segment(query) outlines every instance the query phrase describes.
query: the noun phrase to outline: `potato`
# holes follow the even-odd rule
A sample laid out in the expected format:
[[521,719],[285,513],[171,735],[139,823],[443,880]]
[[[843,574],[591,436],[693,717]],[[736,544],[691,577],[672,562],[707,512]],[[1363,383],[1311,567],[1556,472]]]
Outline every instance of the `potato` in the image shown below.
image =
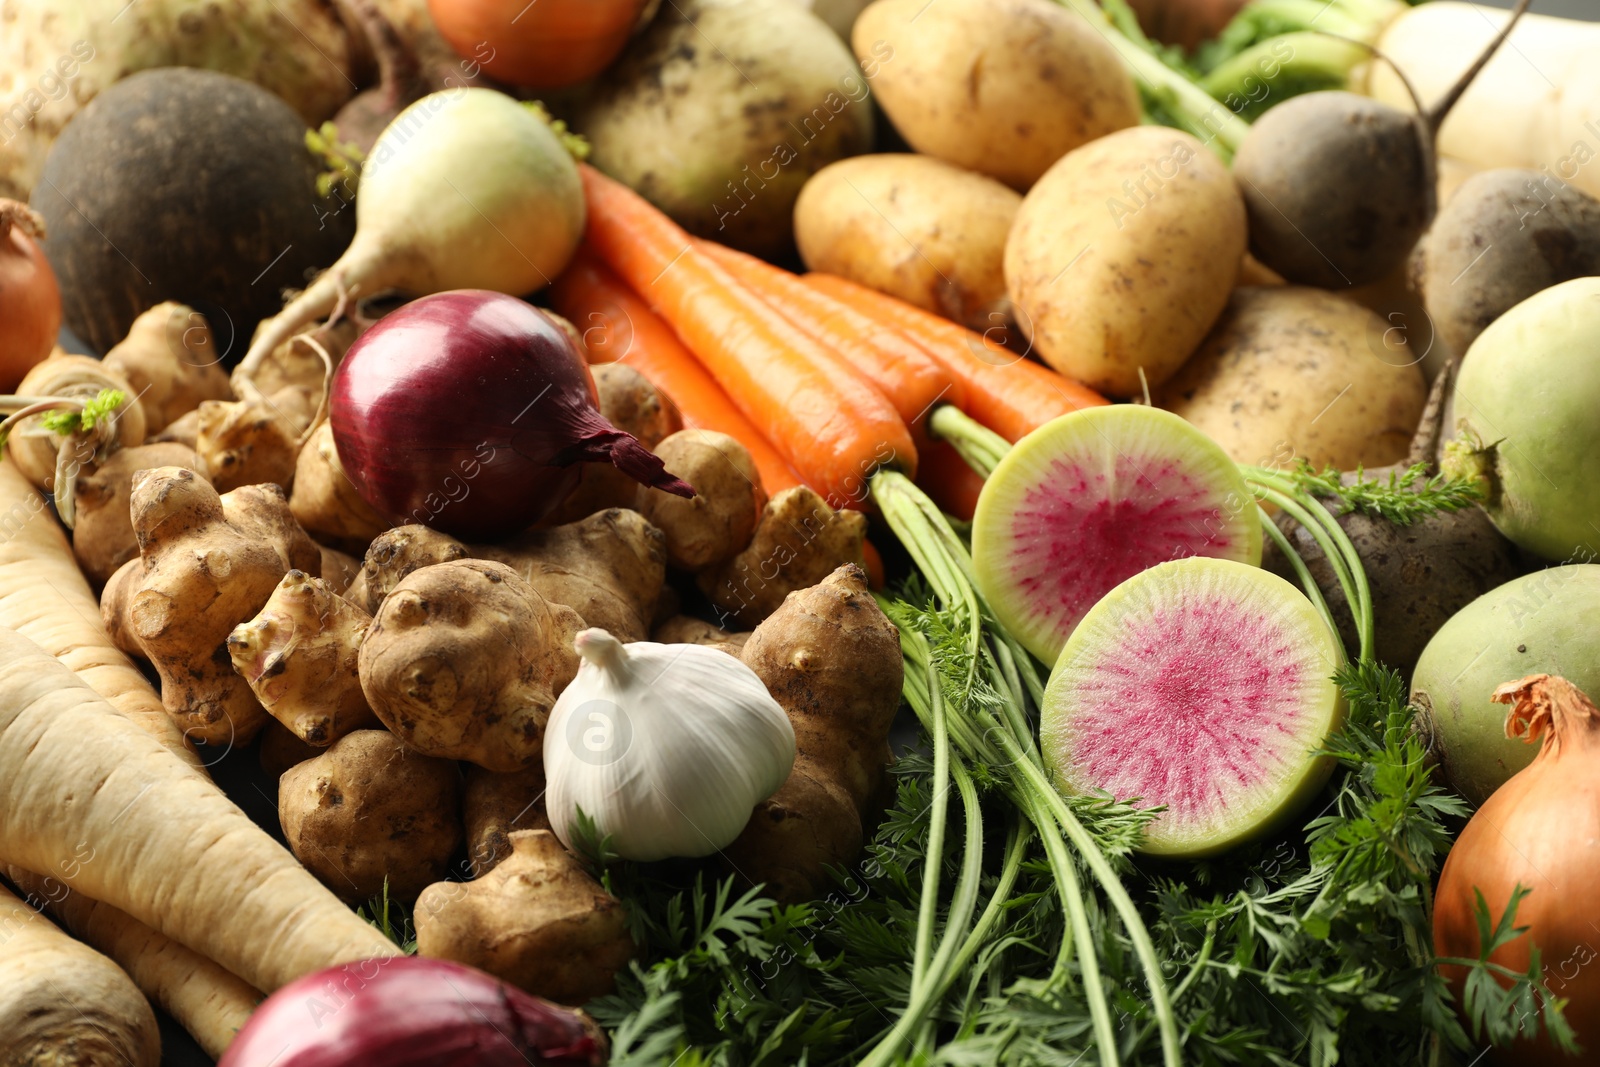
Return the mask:
[[838,275],[979,329],[996,324],[989,317],[999,312],[1005,298],[1003,260],[1005,243],[1022,196],[999,182],[929,157],[907,154],[861,156],[824,167],[805,185],[795,206],[794,223],[799,252],[809,269]]
[[1140,123],[1141,106],[1132,78],[1111,46],[1083,18],[1048,0],[878,0],[859,15],[851,35],[856,54],[872,81],[875,96],[895,126],[916,151],[991,176],[1019,190],[1027,190],[1060,157],[1089,141]]
[[792,208],[802,186],[813,173],[833,161],[866,151],[872,143],[873,121],[866,82],[847,49],[827,24],[788,0],[682,0],[665,6],[649,29],[632,43],[576,116],[573,128],[590,139],[594,166],[634,188],[691,232],[771,259],[792,253]]
[[1400,360],[1385,342],[1386,323],[1370,310],[1321,290],[1293,287],[1237,289],[1217,327],[1191,361],[1157,394],[1157,404],[1177,413],[1214,438],[1236,462],[1280,466],[1298,456],[1319,467],[1329,464],[1344,470],[1385,466],[1404,457],[1425,405],[1427,388],[1418,365]]
[[1018,322],[1042,358],[1057,370],[1110,396],[1127,398],[1162,384],[1190,356],[1225,307],[1247,245],[1243,201],[1227,168],[1192,135],[1152,125],[1119,131],[1074,151],[1055,164],[1024,198],[1005,248],[1005,278]]

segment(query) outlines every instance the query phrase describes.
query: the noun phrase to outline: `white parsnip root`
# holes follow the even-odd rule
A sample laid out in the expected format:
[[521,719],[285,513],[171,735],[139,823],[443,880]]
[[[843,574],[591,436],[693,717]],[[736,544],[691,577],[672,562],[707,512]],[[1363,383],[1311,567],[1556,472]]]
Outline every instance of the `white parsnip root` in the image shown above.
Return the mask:
[[6,878],[34,904],[59,921],[76,937],[117,963],[149,999],[169,1013],[211,1057],[219,1058],[263,998],[262,994],[217,964],[170,939],[115,908],[73,891],[60,879],[43,877],[10,865],[5,870]]
[[159,1032],[152,1010],[130,978],[109,959],[73,939],[4,888],[0,886],[0,1065],[43,1065],[118,1064],[130,1067],[158,1067],[160,1056]]
[[40,494],[8,460],[0,463],[0,625],[17,631],[74,671],[117,710],[197,770],[203,766],[179,728],[165,710],[158,694],[128,657],[114,645],[101,622],[99,602],[80,571],[68,541]]
[[76,891],[109,904],[215,962],[266,993],[302,976],[343,962],[399,954],[399,949],[335,898],[210,782],[187,769],[169,750],[122,717],[69,670],[13,630],[0,630],[0,860],[58,877]]

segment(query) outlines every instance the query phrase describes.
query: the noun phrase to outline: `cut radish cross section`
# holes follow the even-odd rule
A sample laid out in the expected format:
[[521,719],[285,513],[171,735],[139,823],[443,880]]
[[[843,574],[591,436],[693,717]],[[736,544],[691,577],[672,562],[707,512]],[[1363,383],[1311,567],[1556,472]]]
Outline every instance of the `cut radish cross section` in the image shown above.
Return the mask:
[[1101,793],[1166,809],[1148,829],[1142,851],[1190,858],[1219,852],[1261,832],[1297,808],[1327,780],[1332,761],[1311,755],[1343,720],[1344,701],[1332,678],[1342,658],[1337,639],[1310,602],[1293,586],[1271,573],[1233,561],[1195,557],[1159,564],[1123,582],[1086,614],[1061,653],[1043,699],[1040,741],[1059,788],[1068,795]]
[[1117,584],[1149,567],[1178,557],[1209,556],[1259,565],[1263,539],[1255,501],[1237,467],[1214,441],[1173,413],[1141,406],[1123,405],[1082,410],[1054,419],[1020,441],[999,464],[982,490],[974,517],[972,539],[976,584],[1001,622],[1034,654],[1051,665],[1084,614]]

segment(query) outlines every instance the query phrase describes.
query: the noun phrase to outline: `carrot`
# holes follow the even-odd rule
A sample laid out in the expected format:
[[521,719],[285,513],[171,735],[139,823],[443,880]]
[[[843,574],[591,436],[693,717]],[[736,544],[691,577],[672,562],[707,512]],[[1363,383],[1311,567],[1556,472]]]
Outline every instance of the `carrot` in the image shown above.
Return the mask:
[[207,779],[195,773],[158,741],[122,716],[68,668],[15,631],[0,628],[0,860],[68,882],[75,891],[108,904],[213,961],[256,988],[270,992],[299,977],[343,962],[399,954],[399,949],[337,899]]
[[588,239],[597,254],[668,321],[683,342],[752,422],[768,431],[768,438],[807,483],[836,508],[863,500],[867,493],[867,478],[880,467],[891,466],[913,474],[917,457],[910,433],[894,407],[869,382],[844,368],[843,362],[737,282],[723,267],[697,248],[686,232],[631,190],[585,165],[581,167],[588,203]]
[[203,765],[161,703],[159,695],[129,658],[114,645],[101,620],[99,601],[88,586],[64,534],[43,498],[9,460],[0,464],[0,626],[15,629],[79,674],[86,683],[121,712],[192,766],[203,771]]
[[158,1026],[151,1008],[132,981],[110,960],[72,938],[0,886],[0,1064],[121,1064],[130,1067],[158,1067],[161,1058]]
[[1109,404],[1100,394],[1049,369],[987,342],[983,336],[917,307],[836,276],[814,273],[803,276],[802,281],[900,331],[945,367],[966,390],[966,404],[961,410],[1013,443],[1049,420],[1082,408]]
[[917,483],[944,512],[964,521],[971,521],[976,507],[978,497],[986,481],[985,477],[973,468],[948,441],[939,440],[932,443],[920,451],[921,461]]
[[143,993],[181,1024],[209,1056],[219,1058],[264,996],[212,961],[176,943],[115,908],[70,890],[63,882],[11,866],[6,869],[6,877],[27,897],[29,903],[50,913],[75,936],[119,964]]
[[[703,240],[699,246],[782,315],[860,370],[895,406],[905,423],[914,430],[924,429],[928,414],[939,403],[965,404],[965,391],[951,373],[907,337],[868,315],[808,285],[797,276],[748,254]],[[919,437],[919,454],[924,440]]]
[[622,362],[634,368],[674,402],[686,428],[715,430],[737,439],[750,453],[769,496],[800,483],[798,477],[767,439],[734,404],[659,316],[592,254],[583,249],[548,292],[553,308],[575,324],[584,337],[591,363]]

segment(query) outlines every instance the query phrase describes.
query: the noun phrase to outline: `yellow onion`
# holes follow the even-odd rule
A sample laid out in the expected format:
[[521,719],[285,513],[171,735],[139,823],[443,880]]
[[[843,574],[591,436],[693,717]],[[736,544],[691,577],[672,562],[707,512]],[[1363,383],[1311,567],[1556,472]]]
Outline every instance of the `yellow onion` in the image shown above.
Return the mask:
[[[1489,1062],[1520,1067],[1571,1067],[1595,1063],[1600,1044],[1600,925],[1594,919],[1593,895],[1600,886],[1600,711],[1581,690],[1562,677],[1537,674],[1498,687],[1492,699],[1513,705],[1505,726],[1508,736],[1543,745],[1533,762],[1494,792],[1471,818],[1446,860],[1436,892],[1433,921],[1435,952],[1441,957],[1476,959],[1481,955],[1475,893],[1482,893],[1492,924],[1498,923],[1518,886],[1531,890],[1518,904],[1514,924],[1528,932],[1501,945],[1489,959],[1513,972],[1526,973],[1534,948],[1540,952],[1544,982],[1554,996],[1568,1001],[1565,1013],[1587,1055],[1576,1059],[1557,1051],[1543,1036],[1491,1051]],[[1466,968],[1441,965],[1461,1005]]]

